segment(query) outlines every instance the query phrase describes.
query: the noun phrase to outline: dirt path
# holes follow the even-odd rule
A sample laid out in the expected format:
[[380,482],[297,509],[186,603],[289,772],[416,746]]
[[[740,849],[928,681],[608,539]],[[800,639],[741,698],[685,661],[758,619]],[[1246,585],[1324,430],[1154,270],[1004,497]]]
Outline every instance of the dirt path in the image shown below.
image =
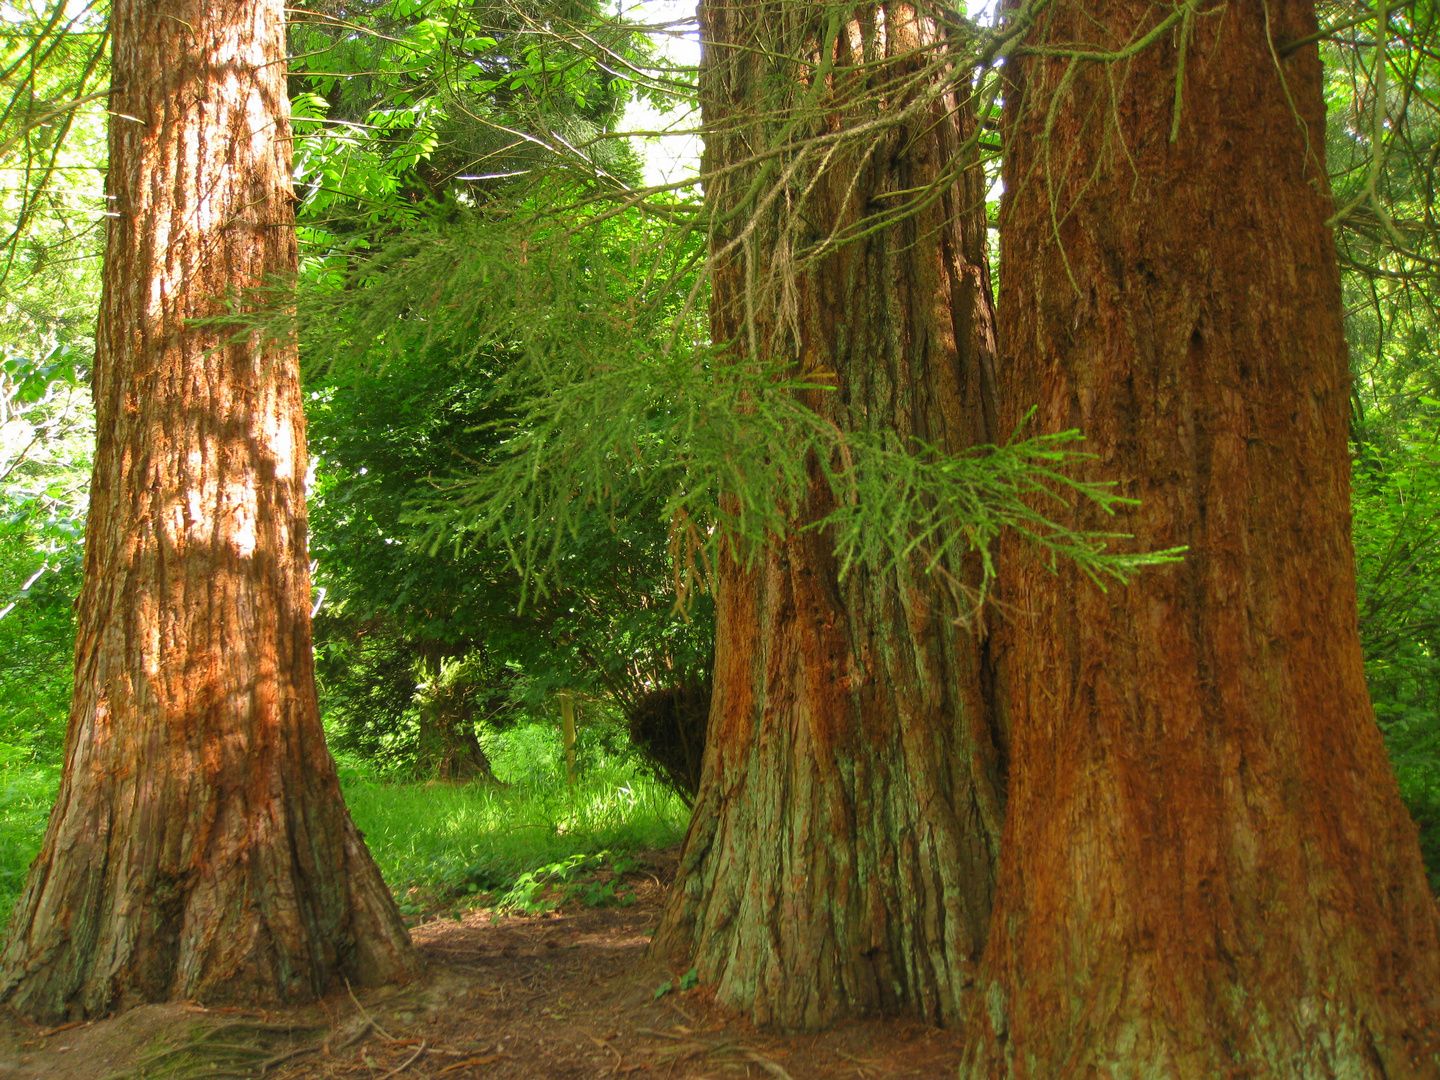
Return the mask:
[[675,855],[661,852],[624,878],[622,890],[636,901],[627,907],[563,909],[553,916],[492,918],[484,911],[426,922],[413,933],[432,966],[422,984],[352,997],[344,992],[309,1009],[265,1012],[146,1005],[108,1021],[45,1033],[12,1017],[0,1020],[0,1080],[99,1080],[129,1070],[132,1076],[161,1077],[201,1055],[180,1058],[186,1047],[244,1045],[254,1048],[244,1066],[209,1063],[181,1068],[180,1076],[261,1075],[278,1080],[439,1080],[562,1080],[621,1077],[691,1080],[747,1077],[798,1080],[954,1077],[960,1044],[953,1034],[899,1021],[855,1023],[815,1036],[779,1036],[760,1032],[714,1007],[704,986],[654,996],[664,982],[678,986],[680,974],[654,965],[644,955]]

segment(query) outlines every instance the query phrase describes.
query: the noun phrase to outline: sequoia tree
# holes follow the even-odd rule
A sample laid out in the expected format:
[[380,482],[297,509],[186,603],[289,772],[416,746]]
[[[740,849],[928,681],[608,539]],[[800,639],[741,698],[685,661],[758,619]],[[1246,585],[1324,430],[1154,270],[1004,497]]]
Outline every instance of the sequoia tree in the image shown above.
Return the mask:
[[112,8],[113,61],[108,192],[111,207],[93,379],[98,425],[72,701],[61,786],[43,846],[12,920],[0,970],[0,991],[16,1010],[45,1018],[92,1016],[147,1000],[294,1001],[325,993],[341,976],[365,983],[409,977],[418,962],[387,890],[348,815],[318,718],[312,670],[304,498],[305,440],[295,347],[230,319],[253,303],[251,293],[295,273],[282,5],[278,0],[116,0]]
[[1184,565],[1105,592],[1015,545],[1005,548],[1011,782],[996,909],[973,1008],[965,1076],[1404,1077],[1440,1075],[1440,921],[1370,707],[1359,649],[1348,505],[1347,364],[1325,163],[1320,64],[1314,44],[1288,48],[1317,29],[1309,0],[1161,7],[1144,0],[1064,0],[1011,13],[1036,22],[1008,65],[1000,365],[1007,375],[1001,423],[1015,423],[1032,404],[1047,429],[1082,428],[1091,451],[1090,476],[1116,480],[1138,501],[1120,525],[1142,547],[1190,546]]
[[[971,566],[944,564],[927,573],[923,554],[885,570],[859,566],[842,578],[831,531],[811,527],[835,506],[822,461],[811,460],[814,483],[783,537],[749,561],[741,550],[723,552],[718,570],[716,659],[703,774],[681,865],[654,943],[758,1023],[809,1029],[845,1015],[901,1009],[935,1023],[957,1018],[977,961],[990,911],[1001,809],[1000,733],[986,702],[987,668],[984,637],[958,624],[962,613],[946,583],[970,581]],[[889,434],[898,445],[952,453],[993,440],[993,319],[984,244],[984,186],[972,162],[974,120],[935,10],[906,3],[834,5],[786,0],[705,0],[700,11],[705,56],[701,78],[712,273],[711,332],[737,363],[773,365],[816,383],[796,393],[837,430]]]

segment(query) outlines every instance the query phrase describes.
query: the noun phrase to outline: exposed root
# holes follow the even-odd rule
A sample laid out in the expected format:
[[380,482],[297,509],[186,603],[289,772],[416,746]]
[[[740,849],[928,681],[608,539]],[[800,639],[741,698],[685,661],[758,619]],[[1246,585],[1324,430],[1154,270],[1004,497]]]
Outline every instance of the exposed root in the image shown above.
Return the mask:
[[617,1074],[624,1063],[623,1055],[610,1044],[607,1040],[593,1036],[588,1036],[591,1040],[606,1050],[615,1055],[616,1060],[614,1065],[607,1074],[612,1076]]
[[345,982],[346,989],[359,1014],[368,1027],[372,1027],[388,1041],[395,1041],[394,1037],[382,1027],[374,1019],[364,1008],[356,996],[347,978]]
[[298,1046],[286,1045],[298,1039],[310,1039],[328,1029],[280,1024],[233,1022],[201,1030],[184,1043],[145,1056],[129,1069],[113,1075],[109,1080],[186,1080],[203,1076],[207,1080],[260,1080],[271,1069],[302,1055],[320,1051],[326,1045],[323,1040],[307,1041]]
[[780,1080],[793,1080],[789,1073],[777,1063],[754,1051],[748,1051],[745,1055],[746,1059],[756,1064],[764,1071]]
[[422,1041],[421,1043],[409,1057],[399,1065],[384,1074],[379,1080],[387,1080],[403,1072],[426,1052],[426,1044]]
[[731,1056],[758,1065],[763,1071],[779,1080],[794,1080],[780,1064],[747,1047],[734,1038],[723,1038],[714,1042],[695,1037],[687,1028],[677,1032],[668,1032],[647,1028],[636,1028],[636,1034],[671,1040],[677,1044],[663,1050],[654,1051],[656,1063],[670,1065],[686,1062],[703,1055]]

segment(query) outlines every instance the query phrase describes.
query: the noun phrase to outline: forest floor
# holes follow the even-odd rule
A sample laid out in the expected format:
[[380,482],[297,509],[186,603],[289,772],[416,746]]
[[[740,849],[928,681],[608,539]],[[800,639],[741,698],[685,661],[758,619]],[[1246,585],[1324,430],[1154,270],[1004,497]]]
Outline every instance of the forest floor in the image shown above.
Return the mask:
[[[338,995],[305,1009],[260,1011],[215,1009],[183,1004],[140,1006],[107,1021],[42,1030],[13,1016],[0,1017],[0,1080],[158,1080],[162,1077],[260,1077],[275,1080],[584,1080],[611,1078],[682,1080],[815,1080],[953,1077],[959,1064],[960,1042],[952,1033],[898,1020],[850,1023],[817,1035],[788,1036],[762,1032],[716,1006],[705,986],[679,990],[680,976],[647,958],[647,945],[677,859],[673,851],[648,853],[613,886],[634,900],[627,906],[563,908],[549,915],[494,917],[484,909],[424,922],[412,932],[430,967],[425,979],[405,987]],[[665,982],[676,988],[657,997]]]

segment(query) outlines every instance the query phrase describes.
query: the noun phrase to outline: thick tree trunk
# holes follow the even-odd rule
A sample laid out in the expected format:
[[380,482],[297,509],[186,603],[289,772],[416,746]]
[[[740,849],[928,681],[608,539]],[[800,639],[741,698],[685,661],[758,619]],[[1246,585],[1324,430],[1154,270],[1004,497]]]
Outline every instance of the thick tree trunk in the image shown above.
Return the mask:
[[[1284,55],[1279,45],[1314,31],[1314,12],[1305,0],[1269,0],[1198,13],[1123,64],[1088,64],[1030,53],[1009,62],[1001,365],[1006,372],[1004,423],[1038,402],[1044,430],[1081,428],[1095,457],[1087,471],[1142,501],[1117,523],[1143,549],[1190,545],[1183,567],[1151,571],[1109,593],[1019,547],[1006,551],[1012,768],[1001,880],[963,1074],[970,1077],[1435,1077],[1440,1019],[1440,923],[1369,705],[1359,647],[1348,510],[1347,365],[1325,169],[1320,67],[1314,45]],[[1148,31],[1167,10],[1139,0],[1065,0],[1045,9],[1027,44],[1116,50]],[[1171,139],[1181,47],[1186,50],[1177,139]]]
[[[747,569],[728,557],[720,567],[714,688],[703,775],[676,887],[655,938],[656,948],[697,971],[723,1004],[745,1010],[758,1023],[809,1029],[848,1015],[900,1009],[936,1023],[956,1019],[977,964],[989,913],[1002,807],[998,740],[987,704],[985,646],[960,626],[945,588],[919,571],[880,575],[858,569],[840,583],[830,537],[801,527],[826,512],[820,485],[790,536]],[[984,253],[983,184],[971,169],[957,182],[951,172],[968,122],[964,102],[936,93],[904,123],[877,126],[864,138],[735,169],[711,179],[706,192],[723,223],[714,234],[712,334],[742,356],[753,341],[761,358],[835,380],[835,393],[810,393],[807,403],[842,428],[888,429],[952,451],[990,440],[993,330]],[[702,4],[707,171],[742,163],[778,139],[801,109],[792,138],[838,132],[919,100],[950,74],[932,21],[905,4],[839,7],[746,2]],[[823,52],[832,41],[833,72],[818,87],[806,84]],[[821,246],[839,230],[873,228],[869,235],[822,253]],[[791,179],[773,200],[766,196],[788,167]]]
[[420,720],[418,766],[420,773],[437,780],[498,782],[488,758],[480,744],[476,732],[476,684],[467,677],[463,667],[464,657],[451,657],[448,665],[444,647],[438,641],[421,644],[420,673],[422,686],[417,694]]
[[319,723],[312,673],[304,499],[305,441],[295,348],[284,341],[196,321],[221,317],[243,292],[294,274],[295,262],[280,0],[117,0],[111,9],[114,56],[108,192],[112,203],[94,375],[97,432],[72,704],[61,787],[46,837],[12,921],[0,969],[0,989],[14,1008],[38,1017],[91,1016],[146,1000],[293,1001],[323,994],[342,976],[367,983],[412,976],[418,963],[390,896],[348,815]]

